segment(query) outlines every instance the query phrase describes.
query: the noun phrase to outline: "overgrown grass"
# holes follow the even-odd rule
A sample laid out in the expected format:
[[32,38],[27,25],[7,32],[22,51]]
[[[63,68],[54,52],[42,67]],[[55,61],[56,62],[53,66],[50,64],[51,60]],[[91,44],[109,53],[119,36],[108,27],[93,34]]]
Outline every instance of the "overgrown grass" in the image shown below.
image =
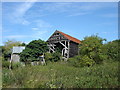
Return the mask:
[[3,87],[10,88],[47,88],[116,88],[119,86],[120,86],[118,83],[118,62],[108,61],[104,61],[104,63],[100,65],[95,65],[92,67],[88,67],[78,68],[71,66],[70,66],[65,62],[48,63],[46,66],[31,66],[21,67],[16,69],[10,70],[3,68]]
[[0,68],[0,90],[2,87],[2,70]]

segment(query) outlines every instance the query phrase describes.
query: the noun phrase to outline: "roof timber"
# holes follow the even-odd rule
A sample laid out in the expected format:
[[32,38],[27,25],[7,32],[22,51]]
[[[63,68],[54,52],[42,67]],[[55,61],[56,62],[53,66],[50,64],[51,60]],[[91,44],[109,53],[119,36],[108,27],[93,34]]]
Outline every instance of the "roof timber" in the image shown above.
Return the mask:
[[48,42],[52,43],[56,43],[60,41],[72,41],[79,44],[82,42],[76,38],[73,37],[60,31],[56,30],[47,41]]

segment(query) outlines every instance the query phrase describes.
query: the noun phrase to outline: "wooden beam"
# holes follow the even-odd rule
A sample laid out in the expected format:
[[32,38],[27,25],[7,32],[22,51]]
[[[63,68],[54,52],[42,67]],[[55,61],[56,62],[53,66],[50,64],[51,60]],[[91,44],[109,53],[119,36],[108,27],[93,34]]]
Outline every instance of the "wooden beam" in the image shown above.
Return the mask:
[[64,47],[68,49],[67,46],[60,41],[59,43],[63,45]]
[[[65,44],[60,41],[60,45],[61,43],[64,47],[62,50],[62,55],[65,59],[66,61],[69,57],[69,48],[70,44],[68,40],[68,42],[65,41]],[[68,46],[68,47],[67,48],[67,46]]]
[[48,48],[54,52],[56,51],[50,47]]
[[68,53],[67,60],[69,57],[69,53],[70,49],[69,51],[70,47],[70,42],[68,40]]
[[66,48],[63,48],[62,51],[62,56],[64,56],[64,49]]
[[54,44],[48,44],[49,49],[49,53],[51,49],[53,52],[55,52],[55,50],[54,46],[57,46]]
[[54,44],[48,44],[48,46],[57,46]]

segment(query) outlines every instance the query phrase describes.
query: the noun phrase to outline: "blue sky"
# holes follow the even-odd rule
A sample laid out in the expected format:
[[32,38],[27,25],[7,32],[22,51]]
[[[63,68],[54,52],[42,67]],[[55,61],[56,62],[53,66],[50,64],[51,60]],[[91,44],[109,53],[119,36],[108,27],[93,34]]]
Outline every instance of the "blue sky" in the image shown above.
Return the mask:
[[15,2],[6,2],[2,3],[2,41],[1,45],[2,43],[8,40],[13,40],[21,41],[27,43],[28,43],[33,40],[41,39],[46,41],[51,35],[55,30],[59,30],[65,33],[77,38],[81,40],[83,40],[85,36],[89,36],[95,34],[99,34],[97,35],[101,37],[107,39],[107,41],[111,41],[117,39],[118,39],[118,3],[116,2],[72,2],[54,2]]

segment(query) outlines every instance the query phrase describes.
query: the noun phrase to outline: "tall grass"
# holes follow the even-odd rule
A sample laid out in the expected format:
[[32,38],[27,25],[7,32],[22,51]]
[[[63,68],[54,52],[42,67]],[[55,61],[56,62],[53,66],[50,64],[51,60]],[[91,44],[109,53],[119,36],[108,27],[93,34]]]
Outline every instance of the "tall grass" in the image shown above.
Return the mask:
[[71,66],[70,66],[66,63],[63,62],[49,63],[45,66],[30,66],[22,67],[15,69],[11,70],[11,71],[7,69],[3,69],[3,87],[12,88],[14,87],[19,88],[115,88],[119,86],[118,83],[118,62],[107,61],[100,65],[95,65],[92,67],[88,67],[78,68]]

